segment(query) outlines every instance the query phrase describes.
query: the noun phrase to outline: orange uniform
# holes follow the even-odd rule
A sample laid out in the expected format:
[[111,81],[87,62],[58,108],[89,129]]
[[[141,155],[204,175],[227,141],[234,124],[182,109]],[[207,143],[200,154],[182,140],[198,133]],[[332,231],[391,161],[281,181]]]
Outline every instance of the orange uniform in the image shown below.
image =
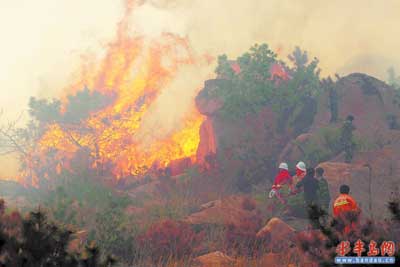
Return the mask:
[[[346,194],[340,194],[338,198],[334,201],[333,206],[333,214],[335,218],[339,218],[344,220],[346,222],[345,216],[346,212],[355,212],[359,214],[360,210],[356,202],[350,195]],[[358,219],[357,221],[351,222],[345,226],[344,231],[345,235],[351,232],[351,230],[355,230],[358,226]]]
[[358,212],[359,210],[359,208],[356,202],[350,195],[346,194],[340,194],[338,198],[334,201],[333,208],[333,213],[335,217],[338,217],[345,212],[353,211],[354,212]]

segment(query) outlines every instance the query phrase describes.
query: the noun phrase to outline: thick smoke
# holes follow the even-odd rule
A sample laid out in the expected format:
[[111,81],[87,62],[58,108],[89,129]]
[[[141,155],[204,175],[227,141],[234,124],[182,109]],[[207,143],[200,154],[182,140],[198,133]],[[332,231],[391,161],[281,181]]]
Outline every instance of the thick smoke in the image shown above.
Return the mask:
[[[364,71],[385,80],[386,69],[392,65],[400,69],[400,53],[396,52],[400,44],[400,38],[398,26],[400,22],[400,2],[396,0],[381,1],[377,0],[330,1],[308,0],[299,1],[281,0],[260,0],[242,1],[220,0],[216,1],[208,0],[151,0],[145,2],[137,11],[136,22],[142,30],[153,33],[162,29],[175,32],[188,37],[193,47],[200,52],[208,52],[213,55],[224,53],[234,57],[242,53],[255,43],[267,42],[285,58],[296,45],[308,50],[310,54],[319,58],[321,67],[325,75],[335,73],[346,74],[350,72]],[[365,64],[373,65],[366,68]]]
[[[337,74],[344,75],[353,72],[364,72],[385,79],[387,69],[391,66],[400,66],[400,56],[395,51],[400,42],[395,25],[400,21],[400,1],[366,1],[358,0],[349,2],[343,1],[322,2],[317,0],[298,1],[266,0],[239,1],[223,0],[218,1],[202,0],[187,1],[182,0],[152,0],[143,2],[134,9],[131,19],[132,33],[137,33],[156,38],[163,32],[170,32],[188,38],[191,48],[198,54],[208,54],[215,57],[224,53],[233,58],[241,54],[254,44],[266,42],[284,59],[297,46],[307,50],[311,55],[319,58],[323,76]],[[174,127],[188,108],[194,94],[202,84],[204,78],[211,76],[214,65],[206,67],[189,67],[180,72],[175,82],[164,91],[152,108],[152,112],[147,117],[145,129],[153,129],[155,125],[166,129]]]

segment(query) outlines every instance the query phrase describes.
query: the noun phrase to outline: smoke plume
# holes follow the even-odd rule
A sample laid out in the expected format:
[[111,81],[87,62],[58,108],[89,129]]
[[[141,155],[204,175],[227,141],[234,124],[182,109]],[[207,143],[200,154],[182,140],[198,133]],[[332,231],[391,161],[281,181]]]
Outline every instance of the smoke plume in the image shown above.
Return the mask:
[[[93,0],[83,1],[73,0],[62,3],[46,0],[38,2],[14,4],[9,1],[0,12],[0,23],[5,40],[1,43],[0,56],[0,107],[12,117],[23,111],[29,96],[54,97],[60,96],[77,75],[81,75],[78,66],[84,61],[87,66],[96,66],[96,60],[102,59],[108,43],[121,33],[116,33],[122,17],[129,27],[129,34],[140,35],[156,39],[166,32],[185,38],[195,56],[214,58],[223,53],[234,59],[256,43],[268,43],[283,59],[297,46],[307,50],[311,56],[319,58],[323,76],[335,74],[345,75],[352,72],[364,72],[382,79],[386,79],[386,70],[391,66],[400,70],[400,53],[396,52],[400,44],[400,35],[397,27],[400,23],[400,2],[396,0],[374,0],[332,1],[308,0],[299,1],[281,0],[255,0],[243,1],[221,0],[147,0],[135,1]],[[149,109],[149,113],[144,118],[146,129],[160,128],[164,134],[181,122],[186,112],[193,108],[193,99],[205,79],[212,77],[216,62],[212,60],[211,64],[196,64],[181,68],[172,82],[165,87]]]

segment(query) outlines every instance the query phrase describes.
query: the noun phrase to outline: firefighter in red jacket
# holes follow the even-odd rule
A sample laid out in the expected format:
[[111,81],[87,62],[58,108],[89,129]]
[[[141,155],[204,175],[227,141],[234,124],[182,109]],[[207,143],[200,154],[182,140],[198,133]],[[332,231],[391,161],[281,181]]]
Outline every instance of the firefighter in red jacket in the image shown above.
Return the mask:
[[273,183],[272,188],[269,194],[269,198],[273,198],[275,195],[279,201],[283,204],[286,204],[286,200],[285,200],[280,192],[280,191],[284,185],[289,185],[290,188],[292,183],[292,178],[288,170],[288,164],[283,162],[279,166],[279,172],[275,178]]
[[306,174],[306,166],[304,162],[300,161],[296,164],[296,173],[294,177],[293,178],[293,184],[294,186],[304,178]]
[[346,224],[344,229],[344,233],[348,233],[352,230],[356,229],[358,225],[358,221],[361,211],[357,203],[354,198],[349,195],[350,191],[350,187],[347,185],[341,185],[340,190],[340,194],[333,204],[333,214],[336,219],[340,219]]
[[[290,194],[292,197],[292,203],[301,202],[303,202],[303,197],[299,197],[298,193],[302,192],[302,189],[296,188],[296,185],[303,180],[303,179],[306,175],[306,166],[304,162],[300,161],[296,164],[296,172],[292,179],[290,187]],[[298,195],[294,197],[293,196],[293,195]]]

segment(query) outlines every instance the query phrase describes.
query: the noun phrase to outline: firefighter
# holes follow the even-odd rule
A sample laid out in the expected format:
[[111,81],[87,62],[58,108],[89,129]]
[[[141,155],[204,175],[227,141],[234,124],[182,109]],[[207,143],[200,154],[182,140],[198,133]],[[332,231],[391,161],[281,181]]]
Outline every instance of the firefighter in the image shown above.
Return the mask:
[[290,197],[288,198],[288,202],[289,210],[290,208],[292,214],[296,216],[305,216],[306,214],[306,209],[304,192],[302,187],[296,188],[296,185],[305,177],[306,173],[306,166],[304,162],[301,161],[296,164],[296,173],[292,179],[292,182],[290,190]]
[[292,178],[288,170],[288,164],[283,162],[284,163],[280,163],[279,167],[279,171],[276,177],[272,186],[272,188],[269,194],[269,198],[276,196],[278,199],[282,204],[286,204],[286,200],[283,197],[280,191],[284,185],[291,185],[292,181]]
[[352,230],[356,229],[358,224],[359,214],[360,216],[361,211],[356,201],[349,195],[350,191],[350,187],[347,185],[340,185],[340,194],[333,204],[333,212],[334,218],[340,220],[345,224],[344,233],[347,234]]
[[301,161],[296,164],[296,173],[294,177],[293,178],[293,185],[295,185],[299,182],[305,177],[306,173],[306,166],[304,162]]

